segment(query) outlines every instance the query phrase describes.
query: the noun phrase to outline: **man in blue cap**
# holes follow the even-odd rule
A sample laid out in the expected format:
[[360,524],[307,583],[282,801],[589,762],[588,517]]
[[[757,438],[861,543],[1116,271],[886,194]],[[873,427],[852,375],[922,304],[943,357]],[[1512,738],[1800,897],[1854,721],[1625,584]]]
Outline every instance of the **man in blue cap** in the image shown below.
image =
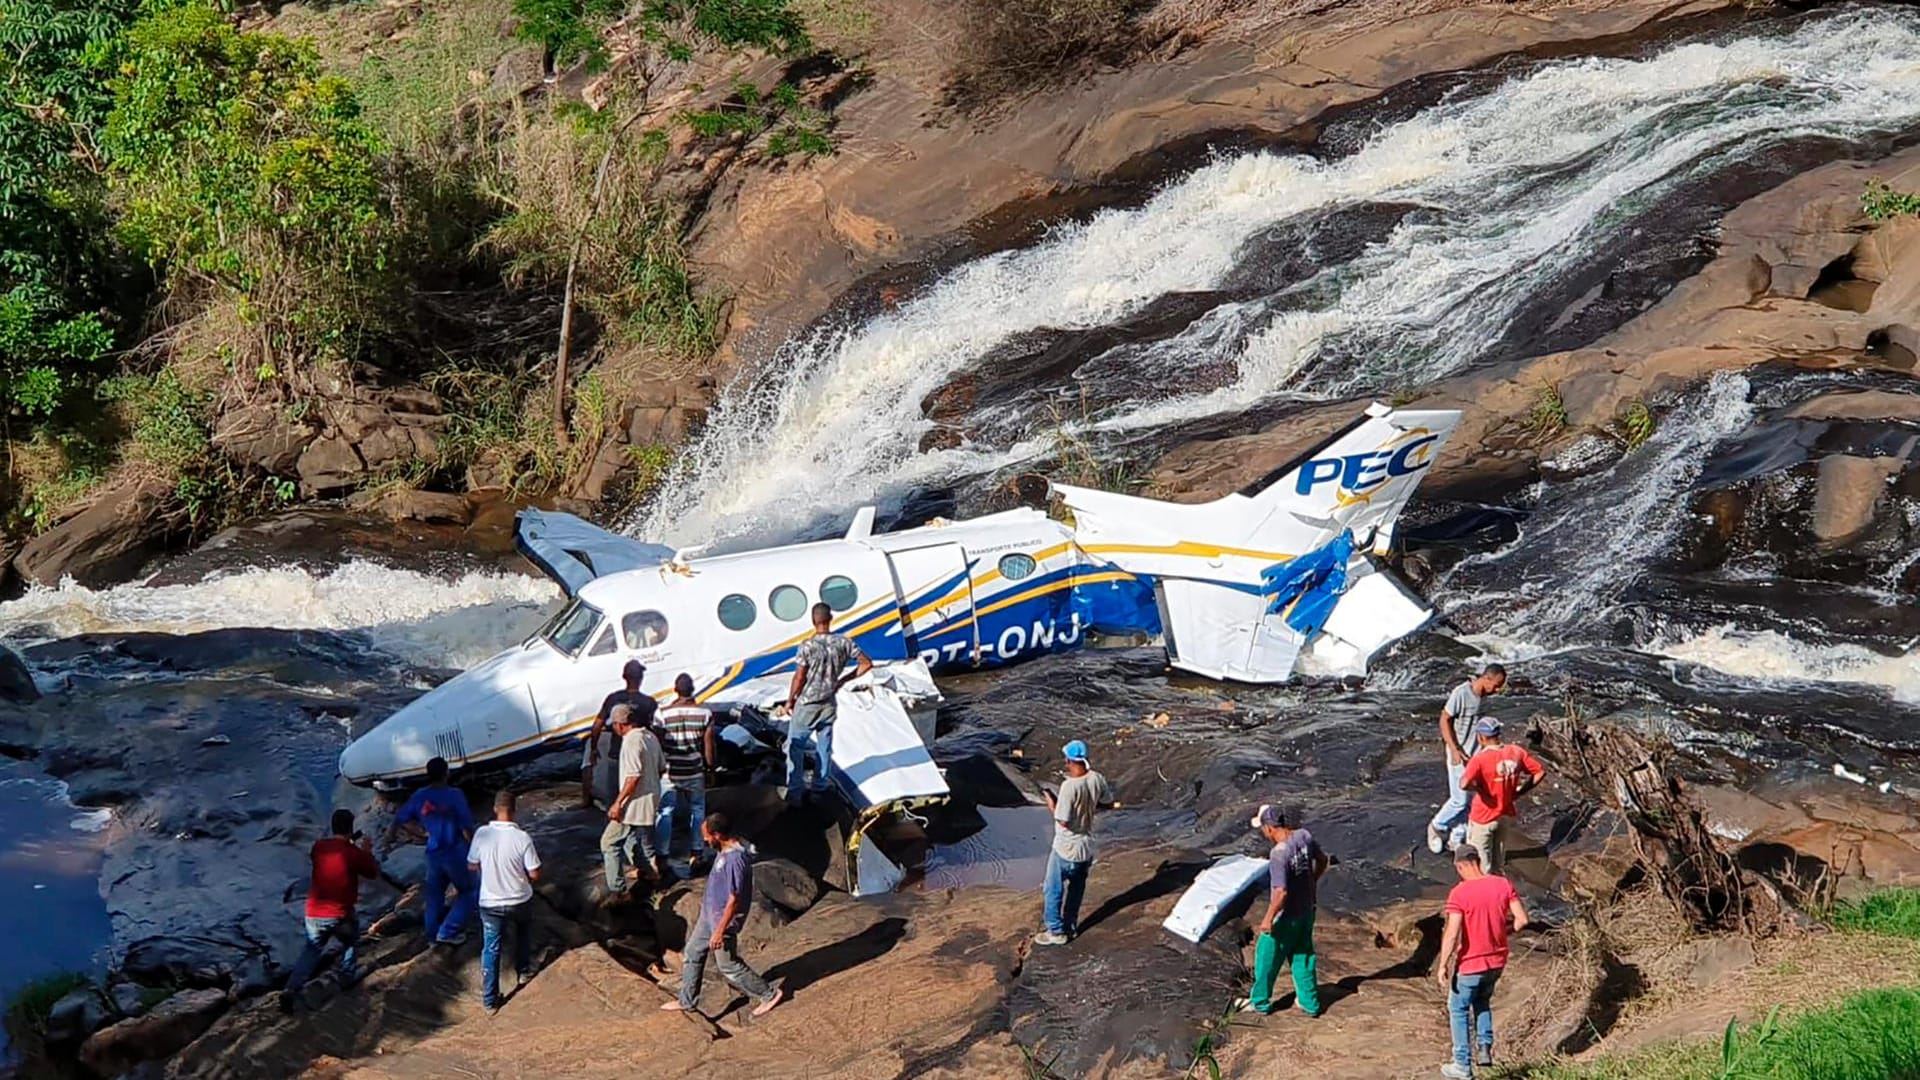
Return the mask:
[[1087,744],[1075,739],[1063,748],[1067,778],[1061,783],[1057,796],[1049,791],[1045,795],[1057,826],[1046,872],[1044,909],[1045,929],[1033,937],[1037,945],[1055,946],[1069,943],[1078,932],[1077,920],[1087,879],[1096,852],[1091,832],[1095,808],[1119,806],[1105,777],[1089,768]]

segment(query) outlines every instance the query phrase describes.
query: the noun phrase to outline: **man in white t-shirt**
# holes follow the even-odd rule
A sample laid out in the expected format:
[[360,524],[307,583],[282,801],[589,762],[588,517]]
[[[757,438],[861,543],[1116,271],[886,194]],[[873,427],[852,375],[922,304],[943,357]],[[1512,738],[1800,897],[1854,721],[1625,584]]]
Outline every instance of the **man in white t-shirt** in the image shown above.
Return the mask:
[[1455,687],[1444,705],[1439,718],[1439,729],[1445,754],[1448,797],[1427,827],[1428,849],[1437,855],[1450,847],[1458,847],[1464,842],[1469,808],[1469,795],[1462,789],[1460,781],[1475,742],[1473,729],[1485,697],[1499,693],[1506,684],[1506,673],[1502,664],[1487,664],[1480,675]]
[[524,986],[533,976],[530,935],[533,883],[539,880],[541,863],[530,836],[513,821],[517,799],[511,790],[503,789],[494,797],[495,820],[475,831],[468,853],[469,868],[479,876],[479,911],[482,924],[483,1005],[491,1015],[501,1006],[498,972],[502,932],[511,923],[515,940],[514,957],[519,986]]

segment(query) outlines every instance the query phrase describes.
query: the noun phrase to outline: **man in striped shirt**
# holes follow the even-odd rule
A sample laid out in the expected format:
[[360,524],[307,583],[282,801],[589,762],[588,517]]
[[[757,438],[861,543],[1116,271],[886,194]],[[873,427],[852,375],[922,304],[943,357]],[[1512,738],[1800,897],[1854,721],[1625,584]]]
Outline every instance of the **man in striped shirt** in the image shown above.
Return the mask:
[[[657,851],[667,856],[677,875],[690,878],[705,858],[701,827],[705,816],[705,771],[715,754],[711,712],[694,699],[694,683],[690,674],[680,673],[673,684],[677,697],[658,712],[655,723],[667,766],[656,829]],[[672,857],[674,834],[687,829],[689,859],[685,864]]]

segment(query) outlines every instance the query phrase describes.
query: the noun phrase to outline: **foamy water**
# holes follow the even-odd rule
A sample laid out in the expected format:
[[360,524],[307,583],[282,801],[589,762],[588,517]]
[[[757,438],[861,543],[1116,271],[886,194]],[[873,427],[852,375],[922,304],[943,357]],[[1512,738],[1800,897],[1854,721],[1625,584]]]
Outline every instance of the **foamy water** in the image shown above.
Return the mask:
[[149,587],[135,582],[98,590],[67,583],[58,588],[35,587],[19,599],[0,604],[0,637],[21,644],[86,634],[137,631],[182,634],[229,628],[260,628],[364,631],[377,647],[413,664],[468,667],[530,634],[561,593],[549,580],[524,574],[471,572],[449,579],[356,559],[322,574],[295,567],[252,568],[213,576],[196,584]]
[[1764,682],[1815,682],[1860,684],[1885,688],[1902,701],[1920,703],[1920,654],[1910,650],[1892,657],[1854,644],[1814,646],[1773,630],[1748,630],[1729,624],[1670,640],[1658,640],[1646,647],[1649,651],[1688,663],[1706,666],[1727,675]]
[[1155,386],[1181,385],[1181,371],[1233,371],[1227,381],[1186,379],[1192,389],[1133,401],[1064,426],[1128,429],[1236,412],[1275,394],[1327,395],[1420,384],[1468,365],[1499,337],[1544,283],[1566,275],[1602,240],[1685,180],[1779,142],[1821,134],[1850,138],[1920,123],[1920,15],[1878,9],[1829,15],[1782,36],[1680,46],[1643,60],[1578,60],[1546,65],[1483,96],[1447,102],[1376,132],[1355,154],[1332,162],[1262,151],[1213,162],[1165,189],[1143,206],[1056,229],[1043,244],[963,264],[916,298],[857,327],[819,331],[788,343],[765,369],[728,390],[652,505],[629,531],[647,539],[678,544],[777,532],[829,512],[1041,456],[1054,447],[1044,394],[1020,405],[1031,422],[998,442],[920,453],[923,398],[1015,334],[1108,325],[1171,293],[1213,289],[1229,275],[1246,241],[1286,219],[1382,200],[1423,206],[1380,244],[1271,301],[1258,317],[1204,320],[1152,352]]

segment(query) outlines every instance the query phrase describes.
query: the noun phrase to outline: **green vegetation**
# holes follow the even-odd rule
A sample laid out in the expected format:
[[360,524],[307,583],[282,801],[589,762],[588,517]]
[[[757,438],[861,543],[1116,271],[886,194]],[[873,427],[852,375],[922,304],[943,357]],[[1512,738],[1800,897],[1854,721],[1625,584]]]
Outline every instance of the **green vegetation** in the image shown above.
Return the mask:
[[1657,430],[1657,421],[1649,407],[1643,401],[1633,400],[1624,404],[1611,425],[1611,433],[1629,451],[1636,449],[1647,442]]
[[1544,382],[1537,392],[1535,402],[1529,414],[1528,429],[1536,439],[1546,440],[1565,430],[1569,422],[1565,401],[1556,385]]
[[[747,49],[803,58],[815,47],[798,9],[784,0],[437,0],[417,5],[270,5],[242,21],[227,0],[0,0],[0,39],[9,107],[0,110],[0,442],[0,531],[32,534],[63,520],[98,488],[132,473],[172,484],[185,517],[199,525],[296,496],[293,477],[256,475],[225,460],[210,437],[222,415],[241,407],[316,417],[315,403],[388,376],[442,387],[456,419],[436,458],[396,464],[368,483],[443,480],[480,461],[500,464],[523,491],[564,484],[593,452],[619,406],[600,368],[647,378],[680,373],[712,353],[720,333],[723,300],[700,287],[685,255],[686,196],[660,186],[675,140],[645,108],[660,56],[744,71]],[[723,103],[684,112],[697,137],[748,135],[767,156],[831,154],[830,118],[791,80],[765,90],[741,81]],[[588,94],[568,83],[542,90],[519,41],[538,43],[547,70],[609,70]],[[636,449],[640,489],[665,472],[664,447]],[[834,19],[867,26],[864,0],[825,0]],[[555,365],[563,296],[575,361]]]
[[1531,1065],[1500,1071],[1494,1075],[1527,1080],[1920,1080],[1920,1005],[1920,990],[1897,988],[1865,991],[1835,1005],[1783,1021],[1774,1012],[1761,1024],[1744,1030],[1731,1023],[1719,1043],[1666,1045],[1627,1055],[1604,1057],[1590,1062]]
[[43,1033],[54,1006],[60,999],[75,990],[93,986],[92,977],[80,972],[61,972],[40,977],[29,982],[14,993],[5,1005],[5,1020],[9,1031],[17,1036]]
[[735,85],[735,97],[717,109],[683,113],[683,121],[698,135],[712,139],[734,135],[750,140],[771,129],[766,145],[767,153],[777,157],[798,153],[809,157],[833,153],[833,144],[828,131],[829,118],[823,111],[804,105],[797,86],[783,81],[765,95],[751,83],[743,81]]
[[1920,194],[1896,191],[1883,180],[1876,178],[1868,181],[1862,196],[1862,211],[1870,220],[1883,221],[1896,217],[1920,215]]
[[1856,901],[1840,901],[1829,914],[1829,920],[1836,929],[1920,940],[1920,887],[1889,887],[1879,889]]

